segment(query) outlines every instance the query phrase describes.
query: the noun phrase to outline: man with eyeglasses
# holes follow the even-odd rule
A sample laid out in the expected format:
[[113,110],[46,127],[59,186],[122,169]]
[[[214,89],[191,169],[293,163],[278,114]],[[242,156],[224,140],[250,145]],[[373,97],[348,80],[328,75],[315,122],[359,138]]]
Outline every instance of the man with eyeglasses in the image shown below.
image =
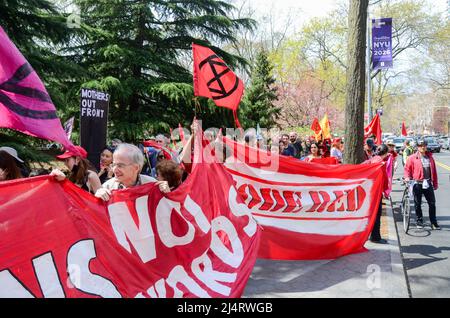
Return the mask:
[[416,216],[416,222],[417,228],[423,228],[423,218],[421,206],[422,200],[422,193],[425,197],[429,207],[429,215],[432,229],[437,231],[441,229],[436,220],[436,210],[434,190],[438,190],[438,182],[436,166],[431,152],[427,151],[427,144],[426,140],[420,140],[417,142],[418,150],[415,154],[408,157],[404,171],[405,181],[414,180],[413,190]]
[[164,193],[170,192],[170,191],[167,181],[158,181],[154,178],[146,175],[140,174],[144,164],[144,157],[140,149],[134,145],[122,143],[118,146],[113,155],[113,159],[112,168],[115,176],[103,184],[101,188],[96,191],[95,196],[107,202],[111,197],[112,190],[116,190],[125,189],[144,184],[154,182],[158,185],[160,190]]

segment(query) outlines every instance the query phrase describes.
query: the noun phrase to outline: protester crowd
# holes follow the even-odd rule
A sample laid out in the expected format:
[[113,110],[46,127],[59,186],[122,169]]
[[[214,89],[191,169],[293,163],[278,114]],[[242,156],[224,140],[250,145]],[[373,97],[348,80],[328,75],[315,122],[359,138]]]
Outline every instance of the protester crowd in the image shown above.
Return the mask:
[[[112,190],[124,189],[148,183],[155,183],[161,192],[166,193],[174,190],[184,181],[192,169],[193,137],[198,128],[193,122],[191,136],[183,144],[171,141],[168,135],[160,134],[138,145],[129,144],[114,138],[109,145],[103,149],[99,158],[100,168],[98,172],[88,159],[86,150],[79,146],[74,147],[79,153],[67,151],[55,158],[65,163],[67,174],[57,168],[50,173],[58,182],[66,178],[82,189],[105,201],[110,199]],[[290,132],[273,139],[270,147],[264,146],[262,136],[257,134],[246,134],[241,142],[251,147],[255,147],[265,151],[272,151],[280,155],[311,163],[343,164],[344,142],[342,138],[316,140],[315,136],[300,138],[296,132]],[[440,229],[436,219],[436,212],[434,190],[438,188],[436,169],[432,154],[426,150],[426,141],[419,141],[417,153],[406,140],[402,157],[406,180],[414,181],[414,197],[418,227],[423,227],[423,219],[421,207],[422,193],[426,198],[430,208],[430,219],[433,229]],[[17,151],[10,147],[0,147],[0,181],[12,180],[42,174],[33,170],[31,174],[24,170],[23,160],[19,157]],[[393,144],[381,145],[377,146],[372,138],[367,138],[364,143],[364,163],[385,163],[392,158],[393,167],[390,171],[392,177],[397,167],[397,153]],[[222,142],[222,138],[207,130],[204,135],[205,142],[212,144],[219,162],[224,162],[230,155],[230,150]],[[382,199],[381,197],[377,216],[370,240],[376,243],[385,243],[380,234],[380,226]],[[383,186],[385,194],[388,185]]]

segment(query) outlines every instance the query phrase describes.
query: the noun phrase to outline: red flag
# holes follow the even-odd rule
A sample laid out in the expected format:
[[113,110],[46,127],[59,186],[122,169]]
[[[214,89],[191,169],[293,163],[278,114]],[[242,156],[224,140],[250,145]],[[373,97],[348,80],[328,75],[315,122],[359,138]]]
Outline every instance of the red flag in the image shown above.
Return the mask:
[[382,143],[382,133],[380,119],[379,115],[377,114],[373,119],[368,126],[364,128],[365,132],[365,138],[368,138],[373,135],[374,136],[374,143],[378,145]]
[[54,141],[61,143],[68,150],[78,152],[67,136],[56,113],[56,110],[42,82],[36,73],[17,48],[8,37],[0,26],[0,127],[2,127],[16,130],[32,136]]
[[319,134],[321,130],[321,127],[318,119],[316,118],[314,118],[314,120],[311,126],[311,130],[312,130],[316,133],[314,134]]
[[321,126],[318,119],[316,118],[315,117],[311,126],[311,130],[313,130],[315,134],[314,139],[317,141],[319,141],[321,138],[322,127]]
[[201,96],[213,99],[217,106],[232,109],[236,124],[239,128],[240,126],[236,112],[243,94],[244,88],[243,82],[236,75],[211,49],[201,46],[193,44],[194,70],[194,96]]
[[402,122],[402,136],[407,137],[407,130],[405,124],[405,122]]
[[161,146],[157,143],[154,141],[151,140],[147,141],[143,141],[142,144],[143,146],[148,147],[152,147],[159,150],[162,150],[163,153],[165,158],[169,160],[176,159],[178,154],[177,154],[176,150],[173,150],[166,147]]

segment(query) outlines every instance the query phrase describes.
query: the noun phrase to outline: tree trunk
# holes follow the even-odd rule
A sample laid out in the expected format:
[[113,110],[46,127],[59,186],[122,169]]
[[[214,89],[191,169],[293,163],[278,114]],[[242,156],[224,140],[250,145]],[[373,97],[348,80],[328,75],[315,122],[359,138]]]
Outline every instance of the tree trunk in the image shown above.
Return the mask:
[[344,162],[350,164],[360,164],[363,160],[364,122],[365,84],[365,56],[367,16],[368,0],[350,0],[350,5],[348,25],[349,26],[348,41],[348,60],[345,115],[345,145]]

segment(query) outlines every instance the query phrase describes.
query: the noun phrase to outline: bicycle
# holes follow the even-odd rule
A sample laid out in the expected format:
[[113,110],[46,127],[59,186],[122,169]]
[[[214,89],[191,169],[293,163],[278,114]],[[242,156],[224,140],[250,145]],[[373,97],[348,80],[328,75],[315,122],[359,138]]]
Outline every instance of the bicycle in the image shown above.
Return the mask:
[[401,211],[403,219],[403,227],[405,234],[407,234],[410,226],[411,208],[411,203],[410,198],[411,196],[410,191],[410,187],[411,181],[407,181],[402,178],[401,181],[402,185],[405,187],[403,193],[401,204]]

